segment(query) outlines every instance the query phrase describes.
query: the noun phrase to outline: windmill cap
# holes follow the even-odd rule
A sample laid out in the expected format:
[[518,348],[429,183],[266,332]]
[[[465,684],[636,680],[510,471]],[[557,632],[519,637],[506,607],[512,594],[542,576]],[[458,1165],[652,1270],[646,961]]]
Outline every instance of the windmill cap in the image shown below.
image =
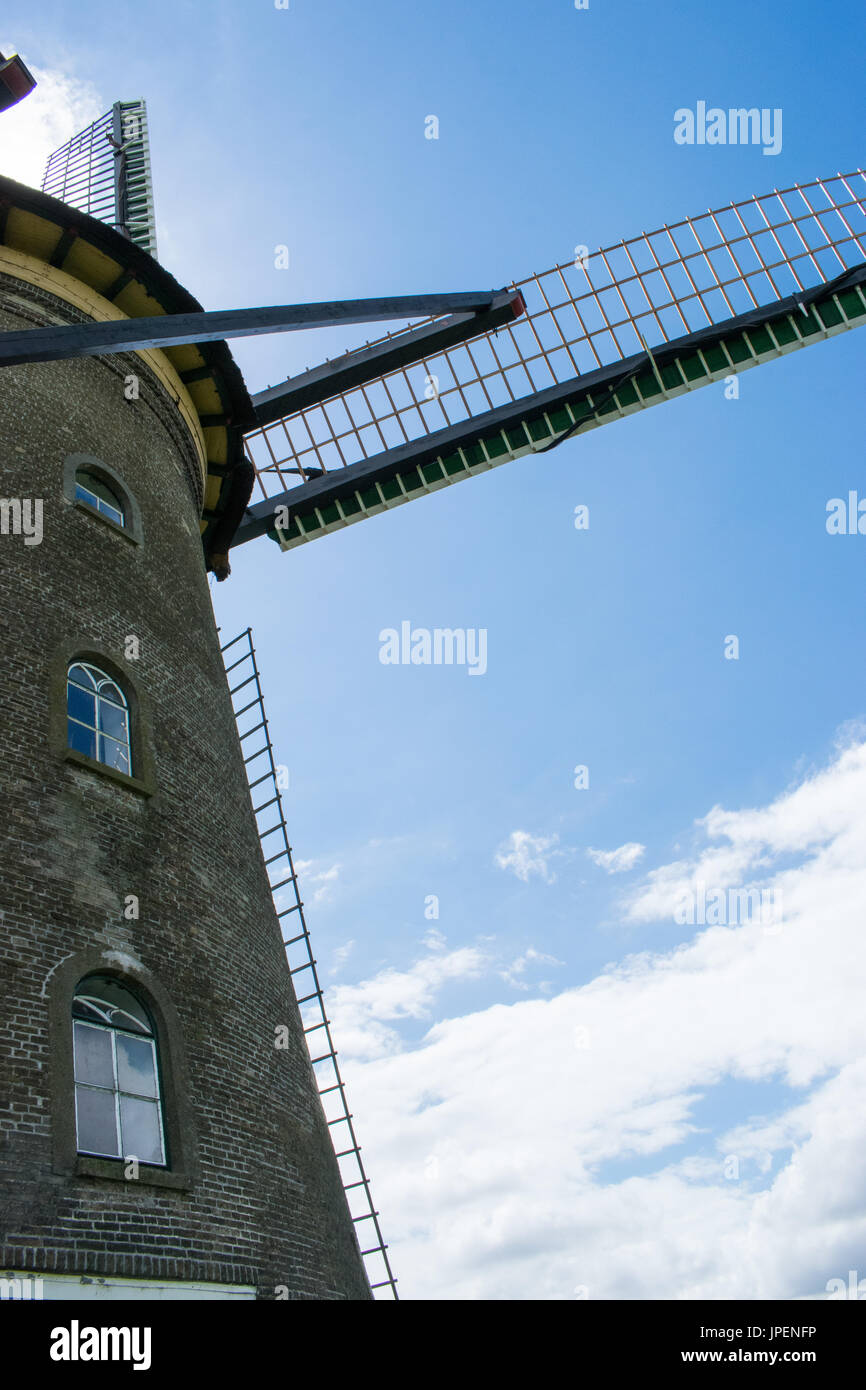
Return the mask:
[[4,110],[20,101],[36,87],[36,81],[22,60],[18,55],[13,55],[6,60],[0,52],[0,110]]
[[[111,227],[35,189],[0,175],[0,270],[32,282],[76,306],[89,317],[107,318],[202,312],[200,303],[142,248]],[[190,346],[157,348],[146,358],[155,369],[161,361],[170,372],[166,379],[195,442],[201,470],[202,514],[200,523],[205,551],[209,549],[209,535],[239,493],[232,476],[243,463],[243,433],[255,421],[252,404],[241,374],[224,340]]]

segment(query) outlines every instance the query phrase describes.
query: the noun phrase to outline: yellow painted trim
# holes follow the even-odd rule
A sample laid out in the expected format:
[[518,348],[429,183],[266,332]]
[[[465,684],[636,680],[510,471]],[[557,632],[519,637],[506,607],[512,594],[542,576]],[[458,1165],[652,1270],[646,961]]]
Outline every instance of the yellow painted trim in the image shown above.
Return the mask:
[[[97,321],[113,321],[130,317],[101,295],[70,275],[25,252],[0,244],[0,273],[4,273],[43,289],[70,304]],[[204,433],[192,397],[165,353],[157,349],[142,349],[135,352],[156,375],[174,400],[193,440],[201,470],[203,491],[207,484],[207,450]]]

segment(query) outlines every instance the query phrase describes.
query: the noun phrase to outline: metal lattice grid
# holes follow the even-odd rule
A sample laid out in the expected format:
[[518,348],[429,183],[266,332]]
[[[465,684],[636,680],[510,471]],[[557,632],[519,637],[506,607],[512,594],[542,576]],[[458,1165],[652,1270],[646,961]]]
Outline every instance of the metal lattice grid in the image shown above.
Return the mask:
[[253,809],[274,903],[281,924],[288,965],[318,1089],[335,1152],[352,1220],[359,1232],[359,1243],[368,1279],[375,1297],[398,1299],[397,1288],[370,1189],[345,1092],[306,921],[284,815],[277,770],[250,627],[221,647],[244,758]]
[[561,264],[514,284],[526,300],[527,314],[515,323],[380,378],[249,433],[247,453],[257,470],[259,494],[268,499],[307,479],[307,470],[336,471],[625,359],[828,282],[866,259],[866,175],[862,169],[740,201],[603,248],[580,261]]
[[131,102],[118,102],[106,113],[49,157],[42,183],[42,191],[120,231],[156,258],[157,250],[146,104],[140,100]]
[[115,225],[116,216],[114,160],[109,138],[113,133],[113,112],[109,111],[51,155],[48,160],[42,182],[42,191],[101,221]]

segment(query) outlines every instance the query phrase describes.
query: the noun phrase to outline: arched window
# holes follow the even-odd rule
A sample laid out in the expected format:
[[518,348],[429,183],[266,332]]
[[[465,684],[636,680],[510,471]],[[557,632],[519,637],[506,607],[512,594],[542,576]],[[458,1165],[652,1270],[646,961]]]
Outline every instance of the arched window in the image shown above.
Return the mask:
[[66,455],[63,462],[63,495],[81,513],[87,514],[88,519],[84,524],[89,527],[94,516],[117,536],[122,536],[124,541],[138,546],[143,543],[143,530],[140,509],[123,476],[110,464],[92,455],[80,453]]
[[67,738],[69,747],[128,775],[132,775],[131,763],[129,706],[125,696],[115,681],[96,667],[84,662],[76,662],[68,668],[67,687]]
[[121,527],[125,527],[126,523],[125,510],[122,502],[112,488],[94,473],[80,467],[75,473],[75,499],[86,504]]
[[140,1163],[165,1167],[166,1159],[158,1061],[154,1030],[146,1009],[131,991],[112,976],[89,975],[78,984],[73,1002],[75,1110],[78,1153],[115,1158],[137,1158]]

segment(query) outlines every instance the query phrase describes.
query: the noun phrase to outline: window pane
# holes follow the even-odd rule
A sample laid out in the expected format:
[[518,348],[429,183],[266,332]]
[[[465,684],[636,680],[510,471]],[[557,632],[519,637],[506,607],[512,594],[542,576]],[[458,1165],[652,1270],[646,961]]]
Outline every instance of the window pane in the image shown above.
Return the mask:
[[77,995],[73,1001],[73,1017],[95,1020],[102,1022],[110,1021],[110,1016],[103,1011],[98,1001],[92,1001]]
[[123,1157],[135,1156],[141,1163],[164,1164],[164,1154],[160,1130],[157,1102],[140,1100],[126,1096],[120,1096],[122,1138],[123,1138]]
[[157,1097],[153,1047],[147,1039],[128,1037],[118,1033],[116,1038],[117,1048],[118,1080],[119,1089],[138,1096]]
[[115,740],[100,734],[99,739],[99,745],[100,751],[99,760],[111,767],[128,774],[130,769],[128,751],[126,747]]
[[98,688],[98,692],[101,698],[121,707],[125,707],[126,702],[121,692],[115,683],[107,677],[103,677]]
[[89,690],[95,689],[95,683],[92,676],[85,666],[79,664],[75,664],[69,668],[68,678],[70,682]]
[[84,724],[95,727],[95,696],[91,693],[81,689],[77,685],[69,684],[67,692],[67,704],[69,716]]
[[77,482],[75,492],[76,500],[79,500],[96,509],[98,506],[98,498],[86,488],[82,483]]
[[96,735],[94,731],[86,729],[81,725],[69,720],[68,725],[68,746],[92,758],[96,758]]
[[100,730],[118,740],[125,743],[127,739],[127,722],[126,710],[108,702],[105,698],[100,698],[99,704]]
[[149,1035],[151,1028],[146,1011],[136,997],[116,978],[93,974],[80,981],[76,993],[73,1009],[79,1008],[81,999],[93,999],[112,1023],[126,1031],[136,1027]]
[[117,524],[123,527],[124,521],[123,514],[114,506],[100,500],[98,507],[99,512],[107,516]]
[[90,474],[87,479],[86,484],[96,495],[101,501],[110,504],[115,510],[120,510],[120,506],[119,499],[109,486],[100,479]]
[[119,498],[111,488],[100,478],[82,469],[76,476],[76,494],[85,493],[82,499],[101,510],[105,509],[102,504],[106,504],[116,513],[122,516],[122,506]]
[[110,1032],[77,1021],[74,1025],[74,1045],[75,1079],[82,1082],[87,1082],[93,1085],[113,1087],[115,1083]]
[[115,1093],[94,1090],[78,1085],[76,1089],[77,1147],[80,1152],[88,1152],[116,1157],[120,1156],[118,1147],[115,1105]]

